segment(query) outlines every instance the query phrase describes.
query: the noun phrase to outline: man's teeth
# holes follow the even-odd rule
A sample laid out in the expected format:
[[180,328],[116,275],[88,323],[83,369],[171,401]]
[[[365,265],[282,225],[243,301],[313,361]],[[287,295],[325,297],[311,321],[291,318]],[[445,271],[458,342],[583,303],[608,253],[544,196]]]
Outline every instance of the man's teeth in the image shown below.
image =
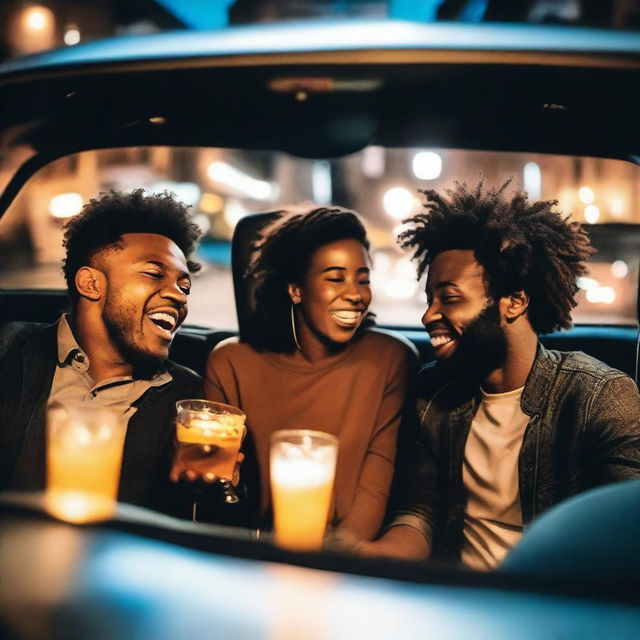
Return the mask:
[[450,342],[453,340],[450,336],[443,335],[439,335],[441,336],[432,337],[430,341],[431,341],[431,345],[435,348],[441,346]]
[[167,313],[159,312],[156,312],[149,314],[149,318],[157,325],[161,328],[170,331],[172,331],[176,324],[175,318],[171,315]]

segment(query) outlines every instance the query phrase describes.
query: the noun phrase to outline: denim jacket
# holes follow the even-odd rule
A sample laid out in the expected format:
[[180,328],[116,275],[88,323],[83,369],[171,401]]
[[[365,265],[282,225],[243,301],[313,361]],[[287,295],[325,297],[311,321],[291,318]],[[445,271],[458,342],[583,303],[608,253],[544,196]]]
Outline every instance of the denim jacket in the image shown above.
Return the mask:
[[[563,352],[547,350],[539,343],[536,358],[522,393],[521,408],[529,417],[518,461],[520,502],[524,526],[545,510],[564,499],[594,486],[640,476],[640,397],[635,382],[625,374],[581,352]],[[454,561],[458,560],[463,541],[463,529],[467,497],[463,482],[463,464],[465,444],[479,400],[479,388],[466,387],[455,381],[443,381],[436,366],[422,370],[418,382],[417,421],[399,444],[395,518],[392,524],[409,524],[421,530],[432,543],[432,556]]]

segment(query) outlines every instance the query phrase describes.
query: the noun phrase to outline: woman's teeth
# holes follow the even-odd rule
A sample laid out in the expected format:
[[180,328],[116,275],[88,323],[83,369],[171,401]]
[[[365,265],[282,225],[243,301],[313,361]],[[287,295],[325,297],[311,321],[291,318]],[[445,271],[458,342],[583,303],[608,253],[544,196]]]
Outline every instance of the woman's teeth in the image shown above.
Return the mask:
[[354,325],[358,323],[363,313],[359,311],[334,311],[330,313],[335,319],[342,323]]

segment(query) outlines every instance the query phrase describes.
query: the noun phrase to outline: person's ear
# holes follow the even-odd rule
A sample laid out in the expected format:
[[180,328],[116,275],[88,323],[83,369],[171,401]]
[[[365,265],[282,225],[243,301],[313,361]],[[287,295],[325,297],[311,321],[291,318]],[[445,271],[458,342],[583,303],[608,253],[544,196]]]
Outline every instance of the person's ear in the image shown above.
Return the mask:
[[295,304],[299,304],[302,300],[301,288],[297,285],[293,283],[289,283],[287,286],[288,293],[292,303]]
[[94,301],[100,300],[104,294],[106,281],[102,272],[97,269],[91,267],[83,266],[76,272],[75,279],[75,285],[79,294],[84,297]]
[[528,294],[522,290],[512,292],[509,296],[502,298],[504,316],[507,322],[513,322],[526,313],[528,309],[530,299]]

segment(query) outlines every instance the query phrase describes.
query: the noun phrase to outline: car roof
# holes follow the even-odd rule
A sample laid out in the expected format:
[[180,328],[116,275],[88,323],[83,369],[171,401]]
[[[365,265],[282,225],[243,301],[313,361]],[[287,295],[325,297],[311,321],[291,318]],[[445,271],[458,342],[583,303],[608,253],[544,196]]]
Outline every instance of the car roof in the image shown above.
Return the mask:
[[[245,64],[268,64],[288,54],[324,54],[317,61],[331,60],[331,54],[359,53],[361,62],[368,58],[376,61],[393,60],[392,52],[447,52],[441,60],[460,61],[467,59],[479,62],[491,60],[506,61],[505,54],[512,54],[511,61],[522,60],[517,54],[525,53],[539,63],[580,64],[617,67],[623,64],[640,66],[640,35],[636,33],[593,29],[522,25],[423,24],[403,21],[363,20],[325,20],[325,21],[234,27],[213,32],[183,31],[105,39],[78,46],[63,48],[11,61],[0,66],[0,85],[12,77],[14,82],[21,76],[54,69],[77,73],[97,65],[103,67],[120,63],[182,61],[209,58],[223,60],[231,56],[259,55],[261,59],[246,59]],[[353,63],[354,59],[341,56],[335,60],[344,64]],[[367,52],[375,52],[374,58],[367,56]]]
[[304,157],[334,157],[350,153],[372,143],[388,146],[423,146],[612,157],[634,160],[640,153],[640,132],[637,119],[636,90],[640,76],[640,34],[545,26],[426,24],[395,21],[328,21],[309,23],[236,27],[214,32],[176,32],[98,41],[12,61],[0,66],[0,123],[13,131],[2,135],[14,145],[28,145],[34,152],[0,198],[0,213],[4,211],[23,183],[35,170],[57,157],[90,149],[145,145],[208,146],[286,151]]

